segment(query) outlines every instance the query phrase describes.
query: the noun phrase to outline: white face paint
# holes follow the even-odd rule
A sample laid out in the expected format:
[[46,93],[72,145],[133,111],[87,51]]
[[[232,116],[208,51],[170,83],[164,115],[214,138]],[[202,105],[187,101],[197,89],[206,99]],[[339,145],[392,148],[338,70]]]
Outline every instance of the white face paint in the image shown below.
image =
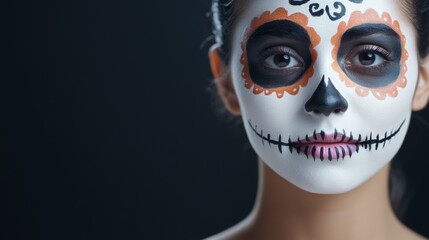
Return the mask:
[[[339,1],[340,5],[318,1],[308,1],[266,0],[250,0],[245,10],[239,18],[233,33],[231,64],[233,81],[239,100],[245,129],[253,147],[262,160],[282,177],[298,187],[313,193],[334,194],[350,191],[367,180],[389,163],[401,146],[409,124],[412,100],[418,77],[416,39],[414,28],[401,8],[399,1],[384,0],[376,1]],[[345,10],[344,15],[339,13],[341,9]]]

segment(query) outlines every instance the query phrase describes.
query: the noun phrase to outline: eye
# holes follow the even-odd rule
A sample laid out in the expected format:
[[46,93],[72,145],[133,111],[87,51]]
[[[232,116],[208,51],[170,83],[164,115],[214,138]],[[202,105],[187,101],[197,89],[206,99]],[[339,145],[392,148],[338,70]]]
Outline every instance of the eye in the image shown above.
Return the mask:
[[384,61],[384,59],[380,54],[373,52],[362,52],[353,59],[353,62],[355,62],[364,66],[371,66],[378,65]]
[[352,68],[356,67],[361,68],[366,68],[368,69],[376,67],[383,67],[381,66],[392,59],[389,58],[390,52],[383,48],[379,46],[375,45],[362,45],[353,49],[350,53],[345,60],[345,64],[347,68]]
[[345,76],[340,72],[342,80],[348,82],[348,87],[352,84],[356,84],[360,87],[372,89],[383,88],[388,86],[396,81],[402,70],[402,53],[405,49],[401,39],[396,30],[392,29],[390,25],[382,24],[363,23],[353,27],[342,33],[342,36],[337,34],[337,37],[341,36],[341,41],[336,42],[333,53],[336,53],[336,60],[333,64],[334,68],[340,67]]
[[287,47],[281,46],[283,47],[276,47],[268,49],[263,55],[264,56],[263,63],[264,66],[269,69],[276,70],[292,70],[296,68],[300,68],[304,66],[304,64],[302,58],[292,49]]

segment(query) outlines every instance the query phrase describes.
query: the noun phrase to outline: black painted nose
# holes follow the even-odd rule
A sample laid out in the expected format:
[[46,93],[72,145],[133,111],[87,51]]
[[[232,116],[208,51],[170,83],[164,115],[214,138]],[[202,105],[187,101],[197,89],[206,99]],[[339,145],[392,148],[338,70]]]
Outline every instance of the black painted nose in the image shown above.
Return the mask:
[[313,112],[319,114],[321,113],[328,117],[332,113],[336,113],[345,112],[348,107],[348,103],[346,100],[339,92],[332,83],[328,77],[328,84],[326,84],[323,76],[322,80],[310,99],[306,102],[305,106],[306,112]]

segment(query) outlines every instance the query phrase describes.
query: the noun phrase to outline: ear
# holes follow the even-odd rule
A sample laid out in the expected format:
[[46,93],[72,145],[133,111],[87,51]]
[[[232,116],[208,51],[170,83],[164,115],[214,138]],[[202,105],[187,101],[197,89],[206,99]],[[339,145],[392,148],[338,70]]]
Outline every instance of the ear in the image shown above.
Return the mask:
[[212,73],[214,77],[215,84],[217,88],[219,95],[228,111],[235,116],[239,116],[241,113],[239,104],[238,100],[232,81],[230,72],[224,61],[219,54],[219,46],[216,44],[210,48],[209,53],[209,57]]
[[414,111],[418,111],[421,110],[426,107],[427,104],[429,99],[429,56],[426,57],[420,62],[419,67],[419,80],[416,89],[413,101],[413,103],[412,107]]

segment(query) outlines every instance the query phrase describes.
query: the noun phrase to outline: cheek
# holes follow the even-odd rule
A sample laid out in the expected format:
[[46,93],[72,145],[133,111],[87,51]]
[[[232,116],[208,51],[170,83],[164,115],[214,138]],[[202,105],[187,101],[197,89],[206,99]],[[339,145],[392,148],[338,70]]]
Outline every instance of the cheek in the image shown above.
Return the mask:
[[[245,124],[249,121],[251,121],[258,125],[258,129],[263,129],[270,130],[271,133],[280,134],[297,134],[304,131],[306,124],[299,125],[295,124],[301,119],[305,120],[303,113],[303,103],[305,100],[303,94],[291,95],[286,95],[279,99],[275,94],[267,96],[261,94],[255,96],[253,93],[242,87],[237,89],[237,93],[242,111],[242,117]],[[241,83],[237,81],[236,84],[240,85]],[[248,135],[251,137],[254,135]],[[298,130],[299,128],[303,129]]]

